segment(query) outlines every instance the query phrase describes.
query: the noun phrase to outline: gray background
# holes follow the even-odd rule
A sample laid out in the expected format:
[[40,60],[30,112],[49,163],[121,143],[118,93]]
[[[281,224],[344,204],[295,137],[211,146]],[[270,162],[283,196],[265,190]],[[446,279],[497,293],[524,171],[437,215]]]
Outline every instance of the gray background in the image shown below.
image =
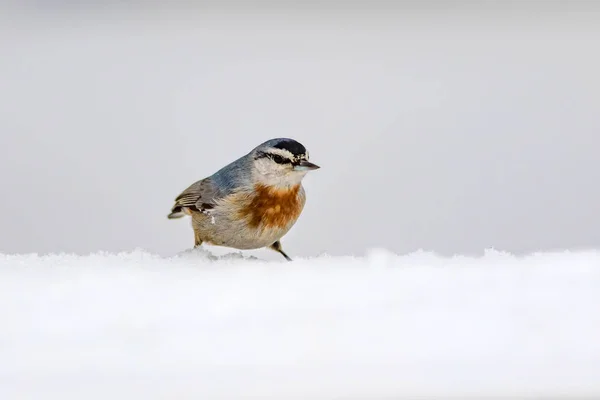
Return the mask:
[[[165,219],[175,196],[191,182],[207,176],[269,137],[295,137],[308,147],[313,161],[323,166],[304,180],[309,199],[301,219],[283,242],[292,256],[359,254],[376,245],[404,254],[421,248],[445,254],[478,253],[489,247],[519,253],[528,251],[600,247],[599,183],[600,105],[600,8],[591,2],[415,3],[322,3],[318,6],[260,3],[187,4],[174,2],[162,8],[149,4],[100,6],[101,1],[76,6],[67,1],[29,2],[2,6],[0,28],[0,252],[88,252],[131,250],[137,246],[165,256],[190,248],[194,240],[188,220],[170,221]],[[259,251],[263,258],[274,256],[268,251]]]

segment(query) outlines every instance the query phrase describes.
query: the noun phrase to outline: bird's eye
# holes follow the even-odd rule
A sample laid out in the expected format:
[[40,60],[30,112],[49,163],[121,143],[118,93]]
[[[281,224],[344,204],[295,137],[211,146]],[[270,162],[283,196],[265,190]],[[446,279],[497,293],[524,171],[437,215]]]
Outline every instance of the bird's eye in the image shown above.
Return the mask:
[[274,154],[271,157],[273,161],[279,164],[284,164],[289,162],[290,161],[280,155]]

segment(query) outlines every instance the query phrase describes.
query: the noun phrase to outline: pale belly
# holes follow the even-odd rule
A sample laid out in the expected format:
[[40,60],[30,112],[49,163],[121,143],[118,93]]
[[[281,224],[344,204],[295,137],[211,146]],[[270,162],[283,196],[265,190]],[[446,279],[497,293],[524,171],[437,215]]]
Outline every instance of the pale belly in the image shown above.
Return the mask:
[[292,227],[295,223],[297,219],[292,220],[285,227],[253,228],[249,227],[245,222],[237,221],[231,221],[227,217],[220,215],[209,216],[202,215],[193,217],[192,222],[194,229],[205,244],[229,247],[242,250],[256,249],[270,246],[275,242],[281,239]]
[[[205,243],[214,245],[223,246],[244,250],[261,248],[270,246],[274,243],[282,238],[291,229],[298,219],[300,212],[296,212],[292,215],[283,219],[284,223],[270,224],[268,215],[257,225],[252,223],[253,220],[249,219],[232,218],[232,216],[239,215],[227,208],[223,208],[219,207],[211,210],[209,215],[197,213],[192,216],[192,225],[196,234]],[[304,200],[300,205],[304,206]],[[276,221],[280,222],[283,220],[279,219]]]
[[297,187],[284,191],[275,191],[271,189],[257,186],[253,192],[239,192],[222,199],[216,207],[208,211],[208,214],[196,213],[192,215],[192,222],[196,235],[205,243],[239,249],[256,249],[270,246],[284,236],[292,227],[299,217],[305,203],[305,196],[304,189],[299,184]]

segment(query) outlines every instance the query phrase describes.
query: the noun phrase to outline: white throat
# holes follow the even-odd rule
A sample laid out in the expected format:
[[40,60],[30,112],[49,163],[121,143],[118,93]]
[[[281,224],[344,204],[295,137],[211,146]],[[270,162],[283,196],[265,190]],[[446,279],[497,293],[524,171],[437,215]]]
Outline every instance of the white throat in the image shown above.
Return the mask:
[[255,168],[253,172],[253,181],[267,186],[271,186],[285,188],[296,186],[300,183],[308,171],[303,171],[287,170],[283,168],[273,169],[273,166],[270,160],[260,159],[255,161]]

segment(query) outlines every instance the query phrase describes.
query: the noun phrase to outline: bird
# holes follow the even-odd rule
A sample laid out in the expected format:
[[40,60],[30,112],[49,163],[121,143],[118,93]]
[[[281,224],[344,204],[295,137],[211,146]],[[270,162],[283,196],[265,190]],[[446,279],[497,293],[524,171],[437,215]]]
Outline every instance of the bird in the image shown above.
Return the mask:
[[175,219],[190,215],[194,236],[194,248],[207,244],[243,250],[266,248],[279,252],[287,261],[293,261],[283,249],[280,239],[289,231],[299,218],[306,201],[306,194],[301,182],[307,173],[321,167],[309,161],[309,154],[304,145],[291,138],[275,138],[266,141],[257,146],[248,153],[225,166],[213,174],[192,184],[177,196],[167,219]]

